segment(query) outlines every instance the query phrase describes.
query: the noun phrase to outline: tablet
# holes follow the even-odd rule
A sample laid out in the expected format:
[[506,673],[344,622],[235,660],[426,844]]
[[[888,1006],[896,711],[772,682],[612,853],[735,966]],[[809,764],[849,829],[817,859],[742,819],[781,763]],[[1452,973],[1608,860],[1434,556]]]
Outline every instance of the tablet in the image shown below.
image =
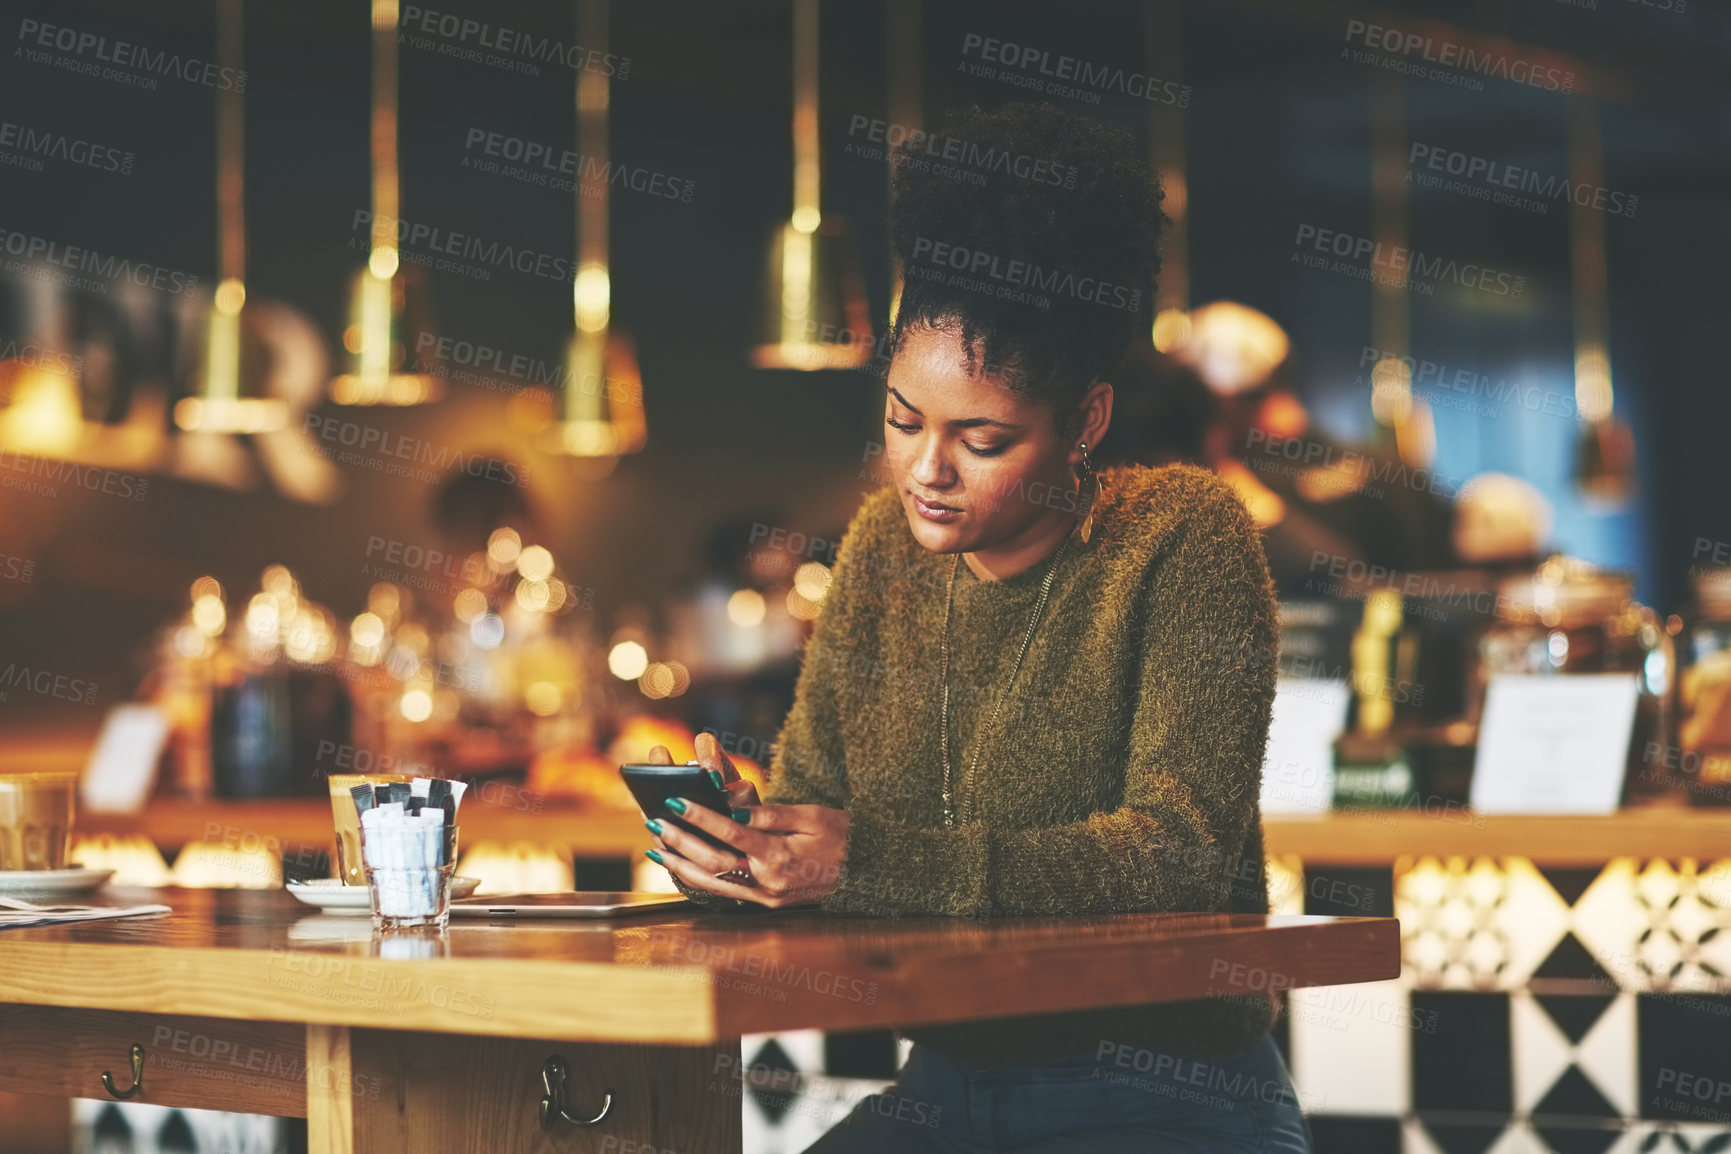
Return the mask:
[[687,899],[679,893],[601,891],[574,891],[567,892],[491,895],[451,901],[450,908],[451,916],[510,918],[603,918],[687,904]]

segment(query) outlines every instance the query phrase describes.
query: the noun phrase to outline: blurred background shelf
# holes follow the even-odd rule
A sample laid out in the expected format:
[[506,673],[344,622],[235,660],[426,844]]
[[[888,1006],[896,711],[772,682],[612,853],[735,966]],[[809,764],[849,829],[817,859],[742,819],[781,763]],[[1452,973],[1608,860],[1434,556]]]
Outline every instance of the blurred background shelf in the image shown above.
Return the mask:
[[[333,841],[331,804],[323,798],[199,803],[155,802],[138,814],[79,813],[78,834],[146,835],[162,850],[178,849],[196,842],[233,843],[244,838],[250,846],[256,839],[273,838],[283,847],[327,846]],[[541,813],[482,805],[464,809],[460,822],[464,845],[482,841],[529,842],[569,847],[574,857],[594,859],[631,857],[652,844],[638,813],[612,809],[547,804]]]

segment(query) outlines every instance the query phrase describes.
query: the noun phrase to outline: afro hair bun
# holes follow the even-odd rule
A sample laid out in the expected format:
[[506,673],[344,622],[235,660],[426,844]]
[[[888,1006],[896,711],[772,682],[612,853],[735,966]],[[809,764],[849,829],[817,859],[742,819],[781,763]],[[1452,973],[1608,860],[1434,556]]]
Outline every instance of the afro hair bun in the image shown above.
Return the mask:
[[905,281],[891,340],[897,350],[910,327],[954,328],[962,339],[971,372],[982,362],[1008,377],[1011,385],[1055,405],[1060,415],[1117,362],[1149,311],[1159,262],[1162,191],[1130,134],[1040,103],[1012,102],[988,112],[974,106],[949,112],[936,132],[904,139],[895,149],[890,236]]

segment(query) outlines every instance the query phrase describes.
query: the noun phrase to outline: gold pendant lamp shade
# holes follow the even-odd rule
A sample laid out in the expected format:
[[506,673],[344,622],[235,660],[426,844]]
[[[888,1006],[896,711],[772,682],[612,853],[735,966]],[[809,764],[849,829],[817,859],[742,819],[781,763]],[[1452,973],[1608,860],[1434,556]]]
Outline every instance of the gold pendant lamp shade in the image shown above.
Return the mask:
[[[632,338],[612,325],[609,241],[609,130],[610,80],[603,70],[578,69],[576,93],[578,155],[583,158],[575,195],[576,274],[573,285],[574,332],[567,346],[562,416],[548,431],[543,445],[548,451],[583,458],[612,458],[642,449],[647,441],[641,379]],[[578,0],[577,15],[579,41],[592,51],[607,52],[609,39],[609,0]]]
[[[1614,413],[1609,343],[1608,271],[1603,213],[1577,201],[1570,204],[1571,268],[1575,347],[1574,366],[1576,410],[1581,422],[1576,450],[1574,472],[1577,488],[1588,498],[1612,506],[1629,502],[1636,490],[1634,438],[1629,424]],[[1603,163],[1596,108],[1592,98],[1578,93],[1570,98],[1571,120],[1569,138],[1572,186],[1578,188],[1603,187]]]
[[873,334],[854,244],[844,219],[821,213],[818,119],[818,0],[793,0],[794,146],[793,211],[772,237],[765,265],[756,343],[750,357],[755,367],[805,370],[853,368],[868,362],[873,350]]
[[381,275],[374,268],[390,268],[395,250],[375,246],[374,254],[391,251],[390,258],[372,261],[352,278],[350,290],[350,318],[343,334],[343,353],[348,371],[332,379],[331,400],[340,405],[410,406],[437,400],[443,391],[437,376],[411,370],[407,359],[419,333],[434,332],[431,320],[430,290],[425,273],[416,266],[400,267]]
[[843,222],[832,218],[807,231],[792,221],[780,227],[772,240],[764,272],[764,288],[757,344],[751,354],[755,367],[806,370],[855,368],[865,364],[871,355],[873,336],[851,235]]
[[373,98],[371,114],[372,208],[368,260],[351,284],[350,317],[342,337],[344,371],[331,382],[331,400],[340,405],[414,405],[436,400],[442,392],[438,378],[409,363],[409,353],[418,334],[433,331],[430,285],[423,269],[402,259],[397,243],[400,206],[398,151],[398,41],[399,7],[397,0],[374,0],[372,7],[373,64]]
[[[239,86],[229,86],[216,93],[216,150],[219,281],[204,322],[204,338],[195,394],[177,401],[174,410],[175,425],[187,432],[241,434],[273,432],[283,428],[288,420],[288,404],[281,398],[262,395],[263,353],[245,347],[243,324],[246,255],[244,203],[244,92]],[[243,50],[242,0],[218,0],[218,53],[222,67],[240,72]]]
[[548,449],[569,455],[584,457],[613,457],[641,450],[647,442],[647,430],[643,412],[641,380],[632,339],[618,331],[603,335],[580,333],[573,336],[568,347],[563,418],[550,430],[554,441]]

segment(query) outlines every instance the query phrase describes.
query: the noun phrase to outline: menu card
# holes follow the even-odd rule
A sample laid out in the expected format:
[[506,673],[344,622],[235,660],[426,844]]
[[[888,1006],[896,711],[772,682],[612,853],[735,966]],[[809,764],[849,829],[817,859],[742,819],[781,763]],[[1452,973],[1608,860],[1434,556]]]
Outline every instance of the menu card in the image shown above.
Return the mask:
[[127,907],[100,907],[76,905],[42,905],[20,899],[0,897],[0,929],[166,914],[173,912],[168,905],[152,904]]
[[129,703],[115,707],[106,716],[80,786],[81,804],[91,812],[134,813],[143,807],[153,786],[158,762],[168,736],[170,722],[162,710],[150,705]]
[[1619,805],[1639,689],[1635,674],[1608,673],[1573,675],[1497,675],[1490,680],[1481,724],[1471,789],[1471,807],[1483,813],[1524,814],[1610,814]]
[[1333,744],[1344,730],[1352,693],[1346,681],[1279,677],[1262,775],[1261,804],[1262,813],[1319,813],[1329,810],[1334,788]]

